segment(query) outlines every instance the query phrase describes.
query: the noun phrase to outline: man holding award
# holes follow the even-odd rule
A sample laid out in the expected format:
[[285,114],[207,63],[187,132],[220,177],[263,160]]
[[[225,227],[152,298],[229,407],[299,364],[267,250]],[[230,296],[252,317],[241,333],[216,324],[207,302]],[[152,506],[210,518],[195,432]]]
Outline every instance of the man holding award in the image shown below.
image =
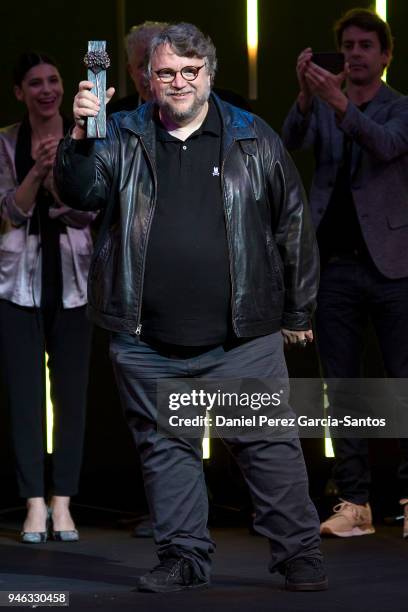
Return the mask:
[[[160,564],[139,580],[138,589],[149,592],[166,592],[208,586],[214,544],[207,529],[207,495],[202,469],[200,439],[169,438],[157,431],[156,385],[159,380],[185,378],[287,378],[282,342],[301,343],[313,340],[310,324],[318,282],[318,255],[300,180],[276,133],[261,119],[222,101],[210,91],[217,66],[214,44],[192,24],[169,25],[152,40],[146,69],[153,100],[131,112],[113,114],[108,121],[106,138],[93,140],[86,138],[86,121],[97,115],[100,105],[87,80],[81,83],[74,104],[75,127],[59,148],[56,179],[60,192],[70,204],[84,210],[106,209],[90,272],[89,313],[95,322],[111,331],[111,355],[125,413],[140,454]],[[252,442],[238,436],[227,441],[248,483],[256,512],[254,528],[269,539],[271,550],[270,570],[285,574],[287,590],[322,590],[328,588],[320,548],[318,515],[308,495],[308,481],[298,437],[281,440],[266,437]],[[114,91],[111,87],[105,94],[109,100]]]

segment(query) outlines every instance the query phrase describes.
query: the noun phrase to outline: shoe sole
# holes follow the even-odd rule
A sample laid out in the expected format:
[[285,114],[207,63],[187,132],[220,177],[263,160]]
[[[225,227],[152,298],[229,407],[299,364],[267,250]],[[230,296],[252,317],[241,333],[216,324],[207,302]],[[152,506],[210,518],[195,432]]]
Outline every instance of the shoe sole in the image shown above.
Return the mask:
[[343,537],[343,538],[359,536],[370,535],[375,533],[375,528],[369,528],[364,530],[357,527],[354,527],[352,530],[340,532],[336,532],[327,527],[325,528],[321,528],[320,533],[322,536],[333,537]]
[[289,584],[291,583],[285,585],[285,589],[292,592],[301,591],[307,592],[328,590],[328,579],[325,580],[318,583],[311,583]]
[[137,585],[137,591],[141,592],[158,593],[178,592],[179,591],[192,589],[207,588],[209,587],[209,582],[205,582],[207,583],[203,583],[192,585],[188,585],[184,586],[180,585],[169,587],[165,585],[161,586],[159,585],[155,586],[143,585]]
[[27,540],[23,538],[21,538],[20,541],[21,543],[26,544],[43,544],[47,542],[48,540],[48,538],[41,539],[36,541],[34,540]]
[[50,539],[56,542],[60,542],[69,543],[79,542],[79,536],[78,538],[70,539],[65,539],[64,537],[58,536],[54,536],[53,534]]

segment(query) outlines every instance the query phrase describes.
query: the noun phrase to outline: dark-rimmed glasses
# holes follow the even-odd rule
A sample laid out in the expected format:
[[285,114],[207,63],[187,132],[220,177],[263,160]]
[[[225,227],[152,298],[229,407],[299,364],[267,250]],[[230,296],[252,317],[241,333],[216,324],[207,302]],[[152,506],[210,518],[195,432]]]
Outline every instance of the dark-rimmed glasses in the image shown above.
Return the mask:
[[187,81],[194,81],[198,77],[199,71],[206,65],[205,63],[199,67],[195,66],[184,66],[181,70],[177,71],[169,68],[164,68],[153,72],[161,82],[166,83],[172,83],[175,79],[178,73]]

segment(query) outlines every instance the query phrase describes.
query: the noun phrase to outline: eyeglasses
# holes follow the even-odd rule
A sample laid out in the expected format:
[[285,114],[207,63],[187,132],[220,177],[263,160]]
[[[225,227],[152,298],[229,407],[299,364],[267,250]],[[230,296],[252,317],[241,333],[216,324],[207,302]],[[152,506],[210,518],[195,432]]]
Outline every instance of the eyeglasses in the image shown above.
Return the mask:
[[175,79],[177,74],[180,73],[183,78],[187,81],[194,81],[198,77],[199,71],[206,65],[205,63],[199,67],[195,66],[186,66],[181,69],[182,70],[176,71],[169,68],[165,68],[155,71],[154,72],[160,81],[164,83],[172,83]]

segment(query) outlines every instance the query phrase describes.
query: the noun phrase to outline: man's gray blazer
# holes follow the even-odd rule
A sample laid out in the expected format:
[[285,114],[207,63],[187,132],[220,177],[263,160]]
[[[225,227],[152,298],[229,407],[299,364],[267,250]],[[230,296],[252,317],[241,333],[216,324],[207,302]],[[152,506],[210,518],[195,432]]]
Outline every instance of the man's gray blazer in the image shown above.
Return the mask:
[[313,221],[317,228],[328,206],[333,190],[338,169],[343,157],[343,134],[352,138],[351,188],[364,239],[374,263],[382,274],[391,279],[408,277],[408,98],[383,84],[363,114],[353,103],[349,102],[345,116],[342,121],[336,121],[335,113],[327,104],[316,97],[310,113],[305,117],[300,113],[296,103],[291,109],[284,123],[282,137],[288,149],[305,149],[314,146],[316,166],[310,197]]

